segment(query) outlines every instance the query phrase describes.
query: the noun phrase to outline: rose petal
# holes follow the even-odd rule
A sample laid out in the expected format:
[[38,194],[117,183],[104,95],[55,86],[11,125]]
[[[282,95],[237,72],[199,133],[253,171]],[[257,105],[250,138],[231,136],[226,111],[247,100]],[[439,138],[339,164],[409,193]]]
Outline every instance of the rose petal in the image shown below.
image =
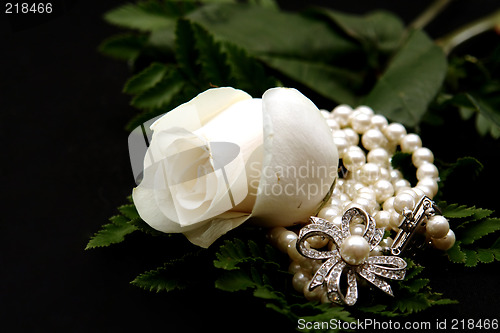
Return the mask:
[[239,101],[247,99],[252,99],[250,95],[243,91],[228,87],[221,87],[207,90],[201,93],[191,100],[179,106],[166,114],[151,125],[151,129],[154,131],[153,136],[153,140],[156,134],[173,127],[180,127],[192,132],[198,129],[227,108]]
[[216,240],[221,236],[240,225],[250,218],[250,214],[246,213],[230,212],[226,212],[209,221],[190,231],[184,233],[190,242],[201,247],[207,248]]
[[300,221],[304,222],[315,213],[324,198],[328,193],[337,175],[338,161],[338,154],[331,131],[317,107],[307,98],[295,89],[283,88],[274,88],[265,92],[263,96],[264,144],[264,154],[262,174],[255,205],[251,215],[259,218],[259,224],[270,226],[289,226]]

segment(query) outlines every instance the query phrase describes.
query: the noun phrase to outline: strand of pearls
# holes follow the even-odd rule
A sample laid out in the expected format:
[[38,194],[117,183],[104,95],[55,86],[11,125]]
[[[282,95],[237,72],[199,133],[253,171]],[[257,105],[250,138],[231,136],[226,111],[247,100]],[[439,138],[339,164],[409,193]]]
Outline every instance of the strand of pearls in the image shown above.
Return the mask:
[[[353,109],[346,105],[339,105],[331,112],[321,110],[330,128],[345,172],[339,175],[335,188],[328,204],[320,210],[317,216],[327,220],[340,227],[342,215],[348,208],[359,207],[375,218],[377,228],[384,228],[397,232],[405,212],[413,210],[420,199],[425,196],[432,199],[438,192],[439,171],[434,164],[434,156],[431,150],[422,146],[422,139],[416,134],[408,133],[402,124],[389,122],[384,116],[375,114],[371,108],[364,106]],[[307,299],[329,302],[323,287],[309,291],[307,287],[314,274],[321,265],[323,261],[305,258],[296,251],[297,234],[281,226],[270,230],[268,237],[282,252],[288,253],[291,260],[289,271],[294,274],[292,282],[295,289],[303,293]],[[455,236],[444,216],[436,215],[427,220],[425,233],[428,241],[437,249],[446,250],[452,247],[455,241]],[[413,186],[403,176],[400,171],[392,168],[391,159],[398,147],[401,151],[412,155],[412,162],[416,170],[417,185]],[[306,241],[311,248],[319,248],[335,246],[326,239],[317,236],[310,238]],[[387,237],[370,252],[370,256],[379,255],[392,245],[392,237]],[[351,224],[351,235],[360,235],[364,234],[365,226],[361,222]]]

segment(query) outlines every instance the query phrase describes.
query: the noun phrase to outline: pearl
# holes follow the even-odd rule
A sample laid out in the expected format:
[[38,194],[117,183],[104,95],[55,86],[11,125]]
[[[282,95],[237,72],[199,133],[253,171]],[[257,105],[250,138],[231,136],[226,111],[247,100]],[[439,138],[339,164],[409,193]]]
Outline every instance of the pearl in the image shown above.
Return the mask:
[[360,168],[361,167],[365,164],[365,154],[360,150],[354,150],[350,149],[344,154],[343,163],[347,170],[351,171],[355,171],[355,170]]
[[307,238],[307,241],[310,245],[312,248],[319,249],[327,245],[328,241],[329,241],[328,238],[321,236],[315,236]]
[[374,148],[368,152],[367,157],[366,157],[368,162],[376,164],[382,167],[388,166],[389,164],[389,155],[387,151],[385,149],[381,148]]
[[340,208],[338,207],[329,206],[322,208],[318,214],[318,217],[329,221],[332,222],[335,217],[343,215],[342,214],[342,212]]
[[333,131],[341,129],[338,123],[335,119],[331,118],[327,118],[329,119],[326,119],[327,124],[332,130]]
[[333,140],[334,144],[336,145],[339,156],[339,158],[343,158],[343,157],[349,146],[349,145],[346,138],[344,137],[334,137]]
[[298,238],[296,234],[294,232],[290,231],[285,231],[280,234],[280,235],[278,239],[277,246],[279,250],[285,253],[289,250],[288,249],[290,243]]
[[378,211],[374,216],[374,218],[376,223],[376,227],[379,228],[385,228],[389,226],[391,218],[391,214],[389,211],[381,210],[382,211]]
[[344,261],[351,265],[359,265],[365,262],[369,255],[370,251],[370,246],[366,240],[366,239],[358,235],[351,235],[345,239],[340,247],[340,254]]
[[296,246],[296,240],[293,240],[288,244],[287,251],[288,256],[294,261],[299,262],[305,259],[305,257],[303,256],[297,251]]
[[437,249],[446,251],[453,247],[454,244],[456,239],[454,232],[450,229],[445,237],[441,238],[431,238],[432,245]]
[[386,168],[382,167],[380,169],[380,179],[387,180],[389,181],[390,180],[390,176],[389,172]]
[[412,153],[417,149],[422,147],[422,143],[421,139],[418,135],[414,134],[408,134],[402,138],[400,143],[401,149],[404,153]]
[[385,201],[394,195],[394,189],[392,183],[387,180],[379,180],[374,184],[374,188],[377,202],[381,203]]
[[350,231],[351,235],[355,235],[362,236],[364,234],[365,230],[365,229],[364,225],[359,224],[355,224],[350,226]]
[[385,201],[384,202],[382,206],[384,211],[390,211],[394,210],[394,197],[390,197]]
[[288,271],[293,274],[294,274],[300,270],[301,268],[300,263],[296,261],[292,261],[289,266]]
[[342,222],[342,216],[337,216],[332,222],[332,224],[340,228],[341,228]]
[[380,175],[380,168],[377,164],[371,163],[366,163],[361,167],[360,172],[360,180],[367,185],[372,184],[378,180]]
[[386,139],[382,133],[377,129],[369,129],[362,135],[361,140],[362,144],[367,150],[371,150],[382,146],[386,144]]
[[395,211],[392,211],[390,212],[391,216],[389,224],[390,227],[395,230],[399,227],[403,218],[402,215],[401,215]]
[[[420,180],[419,181],[416,187],[421,189],[421,190],[427,193],[425,194],[431,198],[437,194],[438,190],[438,185],[437,180],[430,178],[424,178]],[[427,188],[429,192],[426,192]]]
[[406,130],[402,124],[396,123],[391,123],[391,124],[387,126],[384,130],[385,135],[388,140],[394,142],[398,142],[407,134]]
[[425,178],[429,178],[436,179],[439,177],[439,173],[437,168],[434,164],[430,163],[424,163],[417,168],[417,172],[416,175],[418,180],[421,180]]
[[416,194],[416,199],[417,201],[421,200],[424,195],[425,197],[425,193],[424,192],[421,188],[415,187],[411,189],[413,190],[412,191]]
[[272,244],[277,245],[279,236],[284,232],[288,230],[287,229],[283,227],[275,227],[271,229],[270,230],[267,235],[268,238],[271,243]]
[[383,250],[381,246],[379,245],[378,245],[370,252],[369,256],[379,256],[383,255]]
[[354,112],[359,113],[363,113],[367,115],[372,116],[374,115],[374,111],[370,107],[363,105],[359,106],[354,110]]
[[294,274],[292,281],[292,284],[295,290],[299,292],[302,292],[304,288],[309,282],[311,278],[311,277],[305,270],[301,269]]
[[410,182],[405,179],[400,179],[394,182],[393,181],[393,185],[395,193],[399,193],[400,191],[405,190],[411,188],[411,186]]
[[380,115],[374,115],[371,120],[371,122],[372,126],[378,128],[379,130],[383,130],[386,126],[387,128],[388,123],[387,119],[384,116]]
[[390,237],[388,237],[384,239],[380,242],[380,244],[383,248],[384,247],[388,247],[392,246],[393,242],[393,239]]
[[403,178],[402,174],[399,170],[393,169],[390,172],[390,178],[393,183],[397,181],[398,180]]
[[332,114],[331,113],[332,118],[336,120],[341,127],[344,127],[348,125],[349,118],[352,113],[352,109],[350,106],[343,104],[344,105],[340,105],[333,109]]
[[353,129],[349,128],[344,128],[343,131],[345,135],[346,139],[351,146],[357,146],[359,142],[359,136]]
[[322,116],[326,119],[329,119],[331,117],[331,113],[329,111],[322,109],[320,109],[320,112]]
[[393,205],[394,205],[394,209],[397,213],[402,214],[403,214],[405,210],[413,210],[415,206],[415,198],[411,195],[407,193],[404,192],[399,194],[395,197]]
[[371,115],[367,114],[363,112],[354,112],[351,118],[351,126],[353,130],[359,134],[366,132],[369,128],[371,124]]
[[430,217],[426,225],[426,233],[430,236],[434,238],[442,238],[446,236],[450,229],[448,220],[444,217],[440,215],[437,215]]
[[432,151],[427,148],[423,147],[424,148],[419,148],[414,151],[412,155],[412,162],[416,168],[420,167],[423,163],[433,163],[434,161],[434,156],[432,152]]

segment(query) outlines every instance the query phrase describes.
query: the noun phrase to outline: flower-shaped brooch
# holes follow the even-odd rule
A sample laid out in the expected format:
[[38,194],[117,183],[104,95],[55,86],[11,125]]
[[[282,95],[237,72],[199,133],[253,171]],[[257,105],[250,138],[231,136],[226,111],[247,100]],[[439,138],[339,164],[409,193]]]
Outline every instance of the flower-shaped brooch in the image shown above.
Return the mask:
[[[370,252],[380,243],[384,234],[384,228],[377,228],[374,219],[361,209],[355,207],[346,211],[342,217],[342,222],[340,228],[326,220],[316,217],[310,217],[311,223],[303,227],[300,231],[297,243],[297,251],[309,259],[325,260],[314,275],[308,287],[310,291],[321,286],[325,286],[330,301],[341,304],[354,305],[358,299],[357,275],[363,278],[389,295],[394,296],[391,287],[384,279],[402,280],[405,276],[406,263],[402,258],[395,256],[370,256]],[[330,248],[325,250],[311,248],[305,240],[315,236],[325,237],[332,241]],[[363,233],[351,234],[351,223],[354,218],[363,220],[365,227]],[[341,290],[341,277],[343,273],[347,273],[347,291],[345,295]]]

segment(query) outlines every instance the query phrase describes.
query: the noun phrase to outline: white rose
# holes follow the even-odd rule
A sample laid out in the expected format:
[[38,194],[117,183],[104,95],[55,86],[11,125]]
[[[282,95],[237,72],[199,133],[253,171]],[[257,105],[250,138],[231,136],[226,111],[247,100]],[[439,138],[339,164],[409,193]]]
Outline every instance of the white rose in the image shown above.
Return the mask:
[[182,233],[194,244],[207,248],[219,237],[252,217],[256,223],[266,226],[289,226],[302,221],[314,214],[329,191],[337,175],[338,155],[331,132],[320,112],[312,102],[295,89],[275,88],[266,91],[261,99],[253,99],[245,92],[231,88],[216,88],[205,91],[190,101],[165,114],[152,125],[153,136],[144,161],[144,177],[140,185],[133,190],[133,200],[142,219],[157,230],[168,233]]

